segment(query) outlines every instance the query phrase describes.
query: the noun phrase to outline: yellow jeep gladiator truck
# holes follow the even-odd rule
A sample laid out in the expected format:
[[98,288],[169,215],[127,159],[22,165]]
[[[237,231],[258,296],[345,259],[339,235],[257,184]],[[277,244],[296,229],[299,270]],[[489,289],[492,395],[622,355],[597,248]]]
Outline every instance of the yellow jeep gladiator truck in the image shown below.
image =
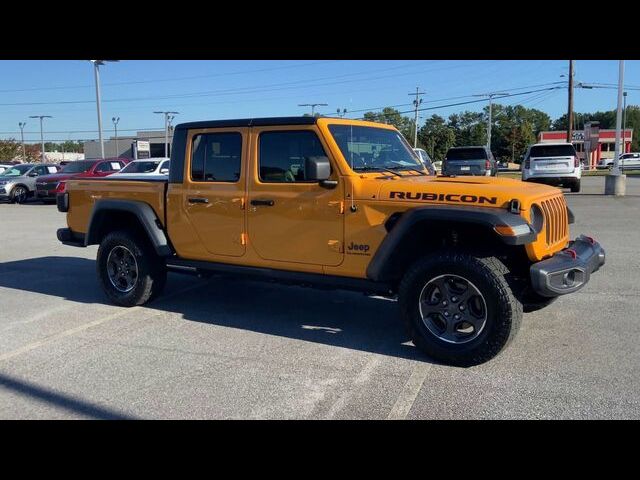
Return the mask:
[[97,256],[98,279],[110,300],[124,306],[142,305],[162,293],[168,270],[206,275],[213,272],[315,287],[358,290],[368,294],[397,298],[403,322],[414,344],[431,357],[450,364],[467,366],[485,362],[500,352],[515,335],[524,312],[543,308],[559,296],[578,291],[605,262],[605,251],[592,238],[582,235],[570,242],[569,225],[574,218],[558,188],[503,178],[472,176],[431,176],[401,134],[393,126],[347,119],[302,117],[204,121],[175,126],[168,179],[80,179],[67,181],[66,191],[58,195],[58,210],[67,213],[67,227],[56,232],[61,243],[76,246],[99,245]]

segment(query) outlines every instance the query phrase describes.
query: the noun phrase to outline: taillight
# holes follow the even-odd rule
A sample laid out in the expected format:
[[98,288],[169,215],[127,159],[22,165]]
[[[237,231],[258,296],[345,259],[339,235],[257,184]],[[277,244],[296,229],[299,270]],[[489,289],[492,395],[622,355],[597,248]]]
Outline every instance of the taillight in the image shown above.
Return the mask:
[[485,166],[486,170],[490,170],[491,168],[491,164],[489,160],[486,160],[485,162]]
[[528,158],[525,162],[525,169],[529,169],[530,167],[530,161]]
[[576,157],[574,157],[574,167],[579,167],[580,163],[579,159],[576,155]]
[[66,191],[66,182],[62,181],[58,183],[54,191],[56,192],[54,193],[62,193]]

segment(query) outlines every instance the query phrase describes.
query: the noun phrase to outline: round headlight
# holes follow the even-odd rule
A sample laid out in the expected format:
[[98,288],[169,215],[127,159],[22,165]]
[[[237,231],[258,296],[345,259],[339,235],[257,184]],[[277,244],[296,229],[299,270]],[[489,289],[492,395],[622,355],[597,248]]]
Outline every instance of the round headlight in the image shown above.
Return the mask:
[[544,223],[544,216],[542,211],[539,206],[534,204],[531,208],[530,217],[530,222],[533,228],[536,233],[540,233],[543,227]]

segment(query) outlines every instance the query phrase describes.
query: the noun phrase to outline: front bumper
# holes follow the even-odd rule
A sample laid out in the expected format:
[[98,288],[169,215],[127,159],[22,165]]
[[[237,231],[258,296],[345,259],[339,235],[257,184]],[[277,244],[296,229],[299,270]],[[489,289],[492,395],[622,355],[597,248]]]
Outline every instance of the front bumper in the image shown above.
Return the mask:
[[533,264],[530,268],[531,283],[534,290],[540,295],[546,297],[554,297],[575,292],[588,283],[591,274],[597,271],[605,262],[605,251],[599,244],[589,237],[581,235],[574,241],[569,243],[569,247],[547,259]]

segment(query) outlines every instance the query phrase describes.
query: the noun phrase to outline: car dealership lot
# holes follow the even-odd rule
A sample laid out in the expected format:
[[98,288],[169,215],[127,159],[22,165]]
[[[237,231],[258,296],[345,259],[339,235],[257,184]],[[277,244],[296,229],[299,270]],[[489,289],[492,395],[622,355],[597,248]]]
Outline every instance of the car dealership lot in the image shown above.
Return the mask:
[[127,309],[110,305],[99,288],[95,273],[95,246],[83,250],[61,245],[55,238],[55,229],[64,226],[64,216],[49,204],[0,205],[0,418],[567,418],[640,418],[640,287],[640,177],[628,177],[626,198],[603,197],[604,177],[584,177],[582,193],[566,195],[576,217],[571,234],[592,233],[607,251],[607,263],[579,293],[560,299],[545,310],[525,315],[521,330],[510,347],[489,363],[464,370],[432,363],[408,344],[398,318],[396,303],[343,291],[330,292],[214,277],[207,281],[170,273],[165,295],[148,306]]

